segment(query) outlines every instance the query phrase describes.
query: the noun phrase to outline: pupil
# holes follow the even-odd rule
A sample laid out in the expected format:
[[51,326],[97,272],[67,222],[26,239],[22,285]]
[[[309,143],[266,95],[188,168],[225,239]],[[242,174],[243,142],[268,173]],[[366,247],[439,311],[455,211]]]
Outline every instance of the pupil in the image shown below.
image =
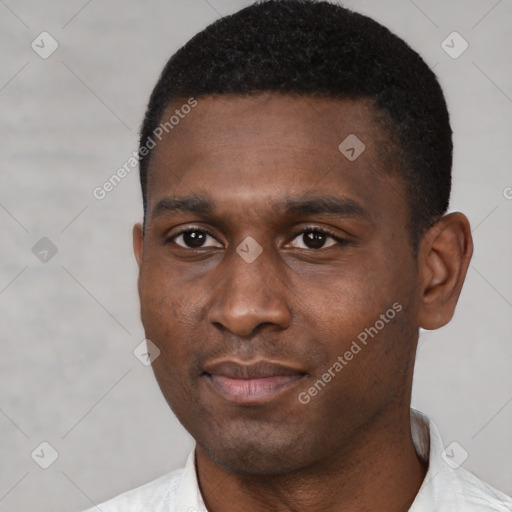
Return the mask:
[[325,235],[322,233],[311,231],[303,235],[303,239],[306,246],[310,248],[322,248],[325,242]]
[[205,233],[198,231],[191,231],[184,233],[183,237],[186,244],[192,247],[201,247],[204,242],[205,238]]

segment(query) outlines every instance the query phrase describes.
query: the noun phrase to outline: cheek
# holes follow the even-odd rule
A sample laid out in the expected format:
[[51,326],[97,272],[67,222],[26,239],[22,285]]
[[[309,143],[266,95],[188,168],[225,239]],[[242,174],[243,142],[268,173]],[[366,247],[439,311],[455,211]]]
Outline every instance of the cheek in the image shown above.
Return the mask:
[[185,291],[182,287],[177,286],[165,269],[160,269],[155,265],[148,271],[141,274],[141,318],[146,337],[152,341],[160,350],[160,355],[152,362],[152,369],[162,393],[168,404],[178,417],[186,420],[191,412],[189,403],[196,395],[190,376],[191,372],[190,362],[194,357],[194,337],[190,335],[198,324],[197,309],[194,305],[193,296]]
[[343,359],[343,379],[336,379],[337,383],[358,381],[359,385],[367,390],[388,381],[392,376],[408,367],[414,345],[414,325],[408,325],[413,315],[411,289],[407,276],[409,271],[404,263],[397,271],[388,258],[383,257],[369,265],[363,261],[332,274],[330,280],[323,280],[321,287],[307,282],[307,277],[301,276],[307,290],[299,299],[302,304],[308,304],[306,325],[315,325],[317,337],[329,361],[328,370],[341,356]]
[[196,317],[201,300],[201,294],[189,287],[184,286],[179,274],[168,264],[157,262],[156,258],[146,262],[140,276],[141,298],[141,313],[144,319],[152,323],[158,321],[161,327],[170,326],[177,322],[183,322],[187,323],[197,321]]
[[166,371],[174,372],[179,368],[185,368],[184,364],[193,348],[192,343],[183,343],[182,339],[190,339],[189,333],[198,325],[200,317],[200,298],[178,284],[175,276],[160,266],[149,263],[148,269],[143,271],[140,278],[141,290],[140,302],[141,306],[141,318],[145,331],[146,336],[157,345],[161,352],[161,359],[165,361]]
[[328,275],[319,279],[318,275],[312,275],[302,274],[299,278],[294,290],[302,290],[298,297],[297,303],[302,312],[305,313],[327,339],[333,339],[347,340],[356,336],[366,327],[373,324],[397,299],[398,292],[395,280],[389,277],[389,271],[382,262],[376,262],[370,265],[361,261],[332,270]]

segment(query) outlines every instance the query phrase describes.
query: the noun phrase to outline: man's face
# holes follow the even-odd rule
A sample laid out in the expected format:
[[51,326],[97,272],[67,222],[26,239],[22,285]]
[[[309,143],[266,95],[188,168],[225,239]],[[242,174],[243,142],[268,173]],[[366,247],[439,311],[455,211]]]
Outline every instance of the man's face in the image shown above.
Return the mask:
[[[384,131],[376,125],[368,102],[262,94],[251,97],[206,97],[157,145],[151,165],[145,237],[135,228],[135,246],[140,265],[139,285],[142,321],[147,336],[162,352],[152,365],[159,385],[170,407],[201,448],[221,466],[230,471],[259,474],[282,473],[325,462],[349,449],[360,433],[391,408],[408,410],[417,332],[417,268],[410,243],[405,188],[383,159],[382,147],[390,147]],[[365,150],[354,160],[358,150],[341,152],[338,145],[353,133],[365,144]],[[179,105],[169,109],[166,120]]]

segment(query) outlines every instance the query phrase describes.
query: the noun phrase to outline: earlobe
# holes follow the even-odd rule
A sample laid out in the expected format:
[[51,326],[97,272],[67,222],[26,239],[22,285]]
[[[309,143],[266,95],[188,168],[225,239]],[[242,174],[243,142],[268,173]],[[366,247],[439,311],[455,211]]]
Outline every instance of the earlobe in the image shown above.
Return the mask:
[[457,212],[445,216],[433,225],[425,234],[420,244],[418,255],[420,285],[419,290],[419,327],[426,329],[437,329],[448,323],[453,316],[472,255],[473,247],[469,221],[462,213]]

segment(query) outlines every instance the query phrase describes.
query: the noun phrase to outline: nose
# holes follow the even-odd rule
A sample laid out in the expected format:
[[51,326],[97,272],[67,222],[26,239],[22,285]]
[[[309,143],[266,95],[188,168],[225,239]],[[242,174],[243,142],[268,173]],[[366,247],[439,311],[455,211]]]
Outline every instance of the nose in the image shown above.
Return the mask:
[[218,286],[214,287],[212,301],[208,316],[211,323],[215,325],[224,327],[239,337],[248,337],[265,324],[271,325],[278,329],[286,329],[290,324],[291,314],[286,299],[291,292],[285,281],[286,277],[283,272],[279,273],[279,267],[263,252],[258,258],[250,263],[246,261],[235,252],[231,257],[223,262],[226,267],[217,269],[220,275]]

